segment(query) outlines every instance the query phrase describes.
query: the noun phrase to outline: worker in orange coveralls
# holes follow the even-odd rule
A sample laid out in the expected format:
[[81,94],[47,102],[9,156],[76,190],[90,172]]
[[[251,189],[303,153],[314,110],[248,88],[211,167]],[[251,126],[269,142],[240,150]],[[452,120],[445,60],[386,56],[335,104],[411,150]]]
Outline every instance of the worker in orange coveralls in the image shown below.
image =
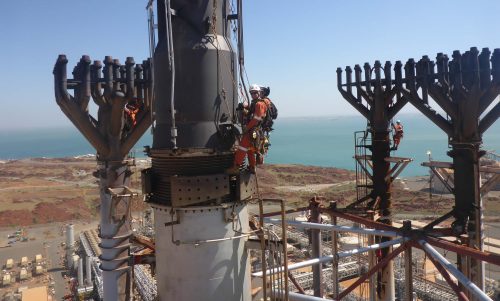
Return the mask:
[[[271,113],[271,117],[267,115],[263,122],[261,127],[264,132],[259,146],[259,150],[256,154],[256,162],[258,166],[264,164],[264,158],[267,154],[270,144],[270,138],[269,134],[273,129],[272,127],[274,118],[272,116],[272,111],[267,110],[267,114]],[[276,108],[272,103],[271,99],[269,97],[270,91],[269,87],[260,86],[260,97],[267,107],[269,109]],[[276,113],[277,115],[277,110]]]
[[135,126],[137,123],[136,116],[139,111],[139,106],[136,99],[133,102],[129,103],[125,106],[125,111],[126,113],[129,117],[132,124],[131,125],[131,126]]
[[401,140],[403,137],[403,125],[402,125],[400,120],[397,120],[395,126],[392,122],[391,125],[394,130],[393,140],[394,144],[391,150],[397,150]]
[[256,157],[255,141],[262,137],[258,137],[262,131],[259,131],[259,127],[267,112],[267,104],[261,97],[259,85],[252,85],[249,91],[252,98],[252,103],[250,112],[251,118],[245,126],[244,126],[242,139],[237,147],[233,167],[227,170],[227,174],[238,174],[240,166],[242,165],[246,154],[248,158],[248,168],[251,173],[255,173]]

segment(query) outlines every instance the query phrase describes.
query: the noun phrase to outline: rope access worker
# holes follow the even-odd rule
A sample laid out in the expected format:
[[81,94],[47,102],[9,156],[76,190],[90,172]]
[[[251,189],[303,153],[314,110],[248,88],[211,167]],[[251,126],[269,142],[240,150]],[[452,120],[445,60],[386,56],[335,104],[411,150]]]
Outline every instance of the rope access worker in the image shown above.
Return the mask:
[[126,105],[124,110],[130,119],[131,123],[131,126],[135,126],[137,123],[136,116],[139,111],[139,105],[137,101],[137,99],[135,99],[135,100],[127,104]]
[[247,124],[243,124],[243,135],[235,153],[234,163],[232,167],[226,171],[229,174],[238,174],[240,166],[242,165],[246,154],[248,158],[248,168],[251,173],[255,173],[255,169],[257,161],[256,155],[259,151],[259,146],[263,137],[263,132],[261,128],[262,122],[266,116],[268,109],[268,103],[261,98],[261,88],[255,84],[250,87],[249,91],[252,97],[252,101],[249,112],[251,120],[250,118]]
[[266,116],[261,125],[263,132],[262,138],[259,145],[258,150],[259,150],[256,154],[257,165],[260,165],[264,163],[264,158],[268,151],[270,144],[270,138],[269,133],[273,130],[272,126],[273,124],[273,120],[277,118],[277,109],[269,97],[270,91],[270,87],[260,86],[260,97],[265,103],[268,109]]
[[400,120],[397,120],[396,122],[396,126],[394,123],[391,123],[392,128],[394,129],[393,142],[394,144],[391,150],[397,150],[401,140],[403,137],[403,125],[402,125]]

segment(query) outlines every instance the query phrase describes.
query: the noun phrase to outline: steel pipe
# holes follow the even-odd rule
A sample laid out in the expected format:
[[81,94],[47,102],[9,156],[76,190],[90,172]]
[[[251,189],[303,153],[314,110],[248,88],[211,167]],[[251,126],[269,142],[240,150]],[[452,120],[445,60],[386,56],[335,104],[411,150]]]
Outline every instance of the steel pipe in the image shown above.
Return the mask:
[[[319,297],[323,297],[324,290],[323,289],[323,280],[322,265],[321,264],[312,266],[313,278],[312,288],[314,292],[314,296]],[[320,229],[311,229],[310,232],[311,256],[315,258],[319,258],[322,254],[322,242],[321,233]],[[309,219],[310,223],[321,224],[321,215],[319,210],[320,202],[315,195],[310,201],[309,205],[311,214]],[[282,223],[286,222],[286,221],[283,215],[282,219]],[[284,225],[283,223],[283,229],[286,229]],[[287,266],[284,267],[286,270]]]
[[447,269],[462,285],[473,294],[480,300],[488,301],[492,301],[492,299],[469,279],[454,266],[435,249],[428,243],[423,240],[419,240],[418,242],[430,256],[431,256]]
[[[399,238],[393,240],[360,248],[342,252],[336,254],[337,259],[348,257],[357,254],[380,249],[399,244],[401,244],[409,240],[408,238]],[[294,270],[305,267],[333,261],[335,255],[328,255],[321,257],[312,259],[289,265],[288,267],[288,271]],[[279,273],[284,271],[284,267],[277,267],[279,268],[269,269],[264,272],[268,275]],[[257,277],[262,277],[264,271],[252,273],[252,276]]]
[[341,252],[337,254],[338,258],[343,258],[351,256],[357,254],[366,252],[380,249],[399,244],[401,244],[409,240],[408,238],[400,238],[396,239],[380,243],[371,245],[369,246],[342,252]]
[[[287,224],[294,227],[302,229],[316,229],[328,231],[348,232],[353,233],[372,235],[387,237],[401,237],[402,235],[394,231],[379,230],[354,227],[343,226],[323,224],[313,223],[308,222],[290,221],[286,221]],[[279,225],[282,221],[278,219],[265,219],[265,223],[266,222]]]
[[[326,299],[318,297],[307,295],[292,292],[288,292],[288,301],[331,301],[331,299]],[[283,296],[284,294],[284,292],[282,291],[278,291],[277,294],[279,296]]]

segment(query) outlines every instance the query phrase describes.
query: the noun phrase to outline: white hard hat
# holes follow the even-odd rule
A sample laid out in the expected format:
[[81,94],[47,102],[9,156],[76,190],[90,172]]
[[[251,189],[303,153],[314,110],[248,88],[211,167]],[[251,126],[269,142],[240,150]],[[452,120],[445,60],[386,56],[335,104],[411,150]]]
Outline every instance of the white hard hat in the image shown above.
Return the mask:
[[253,84],[252,86],[251,84],[249,91],[251,92],[255,91],[259,92],[261,89],[259,85],[255,84]]
[[401,121],[399,119],[395,122],[397,123],[401,123]]

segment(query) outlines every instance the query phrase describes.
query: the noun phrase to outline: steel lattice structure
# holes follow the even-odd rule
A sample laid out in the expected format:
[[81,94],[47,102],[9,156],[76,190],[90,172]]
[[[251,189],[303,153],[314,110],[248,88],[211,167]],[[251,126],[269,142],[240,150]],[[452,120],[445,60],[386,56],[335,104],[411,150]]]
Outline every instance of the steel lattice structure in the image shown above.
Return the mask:
[[[392,179],[389,170],[389,122],[404,105],[410,103],[448,135],[452,150],[447,154],[453,159],[454,180],[453,191],[455,197],[455,204],[452,211],[423,228],[431,232],[436,225],[451,217],[455,218],[448,232],[457,236],[467,233],[467,239],[462,246],[453,246],[455,252],[462,255],[459,268],[484,291],[484,270],[479,258],[463,253],[465,244],[477,251],[483,250],[482,205],[481,196],[490,185],[481,188],[479,173],[479,159],[484,153],[480,148],[482,141],[482,134],[497,120],[500,113],[500,103],[495,100],[500,92],[500,49],[495,49],[492,55],[488,48],[484,48],[481,53],[474,47],[464,53],[454,50],[451,61],[444,53],[438,53],[435,62],[424,56],[417,62],[410,58],[404,66],[400,61],[396,61],[393,71],[391,62],[386,62],[383,68],[380,62],[376,61],[373,68],[366,62],[362,69],[358,64],[354,68],[355,77],[353,82],[351,67],[345,67],[345,82],[342,78],[342,68],[337,69],[339,91],[346,100],[370,121],[373,143],[369,147],[373,164],[373,188],[369,196],[356,203],[372,198],[371,204],[378,202],[378,206],[364,209],[375,209],[382,216],[390,216],[390,188]],[[443,116],[432,107],[431,98],[447,115]],[[460,288],[452,286],[459,295],[466,296]],[[383,258],[389,258],[388,250],[386,250]],[[492,181],[498,181],[498,176],[494,176]]]

